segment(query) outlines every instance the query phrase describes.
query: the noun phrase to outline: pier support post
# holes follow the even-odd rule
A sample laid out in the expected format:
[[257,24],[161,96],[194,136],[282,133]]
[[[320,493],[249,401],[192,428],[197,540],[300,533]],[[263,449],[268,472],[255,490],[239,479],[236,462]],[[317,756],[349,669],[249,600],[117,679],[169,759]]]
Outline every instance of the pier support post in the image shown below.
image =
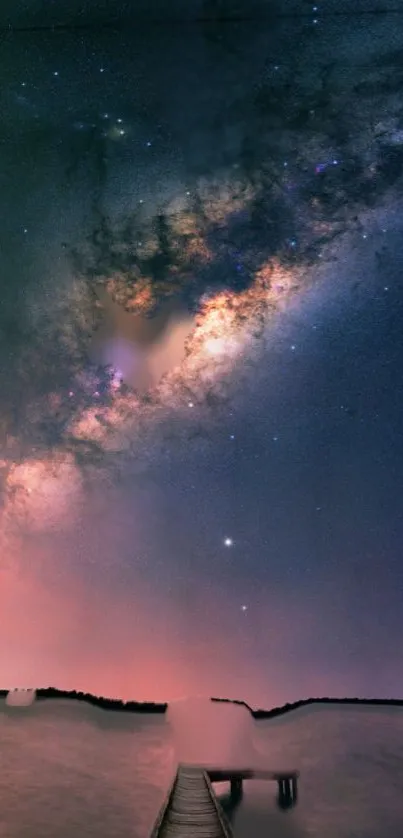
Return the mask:
[[243,794],[243,789],[242,778],[234,778],[230,780],[230,794],[232,799],[239,799]]
[[291,808],[297,801],[297,781],[296,777],[286,777],[278,780],[278,805],[283,809]]

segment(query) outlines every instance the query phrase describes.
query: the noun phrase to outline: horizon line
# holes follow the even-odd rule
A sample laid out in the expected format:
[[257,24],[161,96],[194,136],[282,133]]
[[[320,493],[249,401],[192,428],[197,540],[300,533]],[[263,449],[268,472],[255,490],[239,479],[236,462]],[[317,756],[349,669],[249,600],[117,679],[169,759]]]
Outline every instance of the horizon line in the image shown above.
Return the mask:
[[[52,697],[60,697],[85,701],[90,704],[102,706],[106,709],[125,709],[129,711],[134,708],[145,711],[147,707],[157,712],[165,713],[170,705],[188,698],[195,698],[193,694],[169,701],[161,701],[126,699],[97,695],[79,690],[65,690],[49,686],[47,687],[22,687],[0,688],[0,698],[6,698],[11,692],[35,692],[37,699],[44,699]],[[348,697],[336,697],[328,696],[303,698],[266,709],[259,707],[252,708],[250,704],[244,700],[223,697],[209,696],[203,696],[209,701],[220,703],[230,703],[245,707],[254,717],[276,715],[282,714],[309,704],[318,703],[332,703],[403,706],[403,698]]]

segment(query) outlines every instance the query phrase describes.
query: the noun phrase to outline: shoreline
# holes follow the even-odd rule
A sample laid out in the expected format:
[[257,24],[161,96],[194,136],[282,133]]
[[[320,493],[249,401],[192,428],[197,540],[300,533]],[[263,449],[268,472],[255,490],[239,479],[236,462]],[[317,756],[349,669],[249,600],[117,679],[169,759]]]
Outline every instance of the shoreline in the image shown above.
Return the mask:
[[[165,714],[169,706],[169,702],[150,702],[124,701],[120,699],[94,695],[86,692],[73,690],[68,691],[52,687],[35,689],[35,701],[42,701],[48,699],[64,699],[81,701],[104,710],[112,710],[116,712],[152,714]],[[314,704],[328,704],[395,707],[403,707],[403,699],[362,698],[352,697],[337,698],[333,697],[311,697],[268,709],[257,708],[253,709],[246,701],[235,699],[214,697],[210,697],[210,701],[217,703],[235,704],[244,707],[252,716],[256,720],[274,718],[285,714],[302,707]],[[0,689],[0,699],[5,699],[13,689]]]

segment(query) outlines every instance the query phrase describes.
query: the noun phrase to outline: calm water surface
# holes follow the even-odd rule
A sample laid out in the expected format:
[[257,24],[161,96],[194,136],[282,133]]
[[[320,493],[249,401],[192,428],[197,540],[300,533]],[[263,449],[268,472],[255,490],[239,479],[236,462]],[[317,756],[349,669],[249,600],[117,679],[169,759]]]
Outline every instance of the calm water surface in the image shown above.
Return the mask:
[[[28,710],[0,708],[0,741],[2,760],[0,779],[0,838],[71,838],[76,835],[103,838],[146,838],[163,799],[176,762],[175,737],[168,720],[163,717],[126,717],[69,701],[47,701]],[[403,710],[327,707],[311,707],[273,721],[258,722],[251,726],[257,762],[273,768],[297,767],[301,772],[299,804],[293,812],[283,813],[276,809],[274,784],[246,782],[244,798],[237,811],[232,813],[235,838],[272,835],[276,838],[301,838],[305,836],[335,838],[400,838],[403,834]],[[227,789],[224,784],[219,791],[225,805]]]

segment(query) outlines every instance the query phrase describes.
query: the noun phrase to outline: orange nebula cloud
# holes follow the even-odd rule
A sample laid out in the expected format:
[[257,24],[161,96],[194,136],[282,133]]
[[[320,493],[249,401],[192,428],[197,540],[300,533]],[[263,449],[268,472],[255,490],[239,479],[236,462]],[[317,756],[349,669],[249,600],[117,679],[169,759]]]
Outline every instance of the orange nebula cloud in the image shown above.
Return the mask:
[[[216,391],[219,397],[231,384],[244,359],[252,358],[258,347],[260,338],[269,324],[273,313],[286,306],[301,285],[301,274],[295,269],[285,269],[275,262],[270,262],[259,270],[252,285],[242,292],[224,291],[203,299],[187,344],[186,356],[181,364],[156,383],[168,362],[156,342],[150,362],[150,375],[154,386],[151,399],[144,401],[139,394],[115,387],[108,404],[101,405],[97,403],[83,405],[65,425],[64,446],[39,458],[37,453],[22,462],[11,462],[5,482],[5,502],[1,526],[8,531],[21,527],[26,531],[43,531],[74,526],[82,504],[84,488],[82,471],[74,457],[74,445],[97,446],[108,457],[130,452],[135,457],[149,445],[160,445],[166,423],[187,411],[187,424],[199,420],[195,412],[193,420],[187,408],[189,390],[193,393],[199,406],[203,405],[206,392]],[[183,344],[191,324],[186,321],[177,327],[182,329],[178,340]],[[104,479],[109,466],[106,461],[97,466]],[[60,399],[52,392],[52,402],[60,409]],[[87,479],[91,471],[98,473],[88,462]],[[125,323],[131,315],[125,314]]]

